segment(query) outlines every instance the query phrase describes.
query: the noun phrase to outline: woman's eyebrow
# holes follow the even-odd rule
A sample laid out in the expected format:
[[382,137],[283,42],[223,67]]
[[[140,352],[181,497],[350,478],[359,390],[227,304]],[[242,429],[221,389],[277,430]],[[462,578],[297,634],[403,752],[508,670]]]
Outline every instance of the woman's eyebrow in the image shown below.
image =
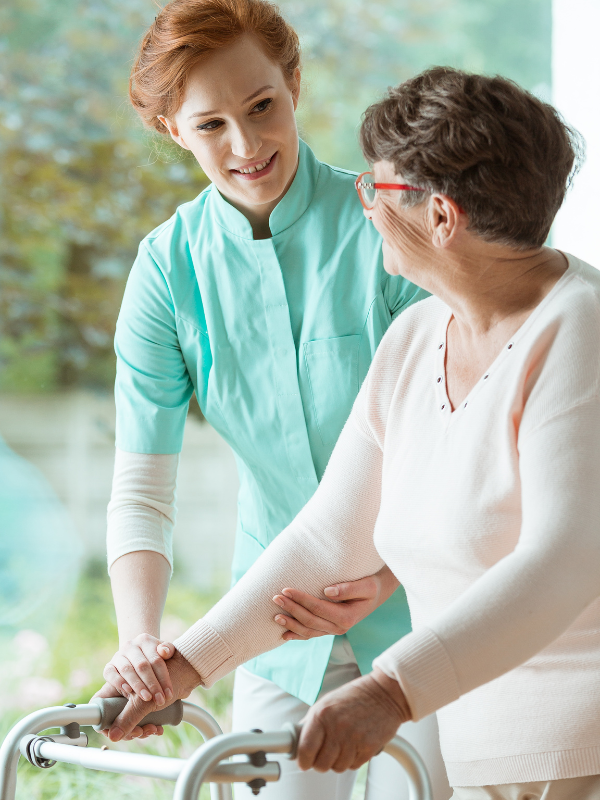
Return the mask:
[[[259,95],[266,90],[275,88],[271,85],[265,85],[254,92],[242,101],[240,105],[243,105],[250,101]],[[188,121],[196,117],[213,115],[218,113],[218,110],[212,110],[208,111],[201,111],[195,112],[188,117]]]

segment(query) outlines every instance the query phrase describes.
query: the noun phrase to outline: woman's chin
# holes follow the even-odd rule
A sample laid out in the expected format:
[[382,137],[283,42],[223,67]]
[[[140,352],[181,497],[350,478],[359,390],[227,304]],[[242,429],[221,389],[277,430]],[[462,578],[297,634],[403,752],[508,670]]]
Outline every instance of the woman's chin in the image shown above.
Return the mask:
[[236,186],[230,187],[230,195],[244,205],[259,206],[276,202],[280,199],[285,190],[285,184],[280,181],[265,181],[262,185]]
[[383,265],[386,272],[393,276],[403,275],[401,276],[406,277],[403,271],[404,266],[400,258],[399,258],[390,250],[384,248],[383,257]]

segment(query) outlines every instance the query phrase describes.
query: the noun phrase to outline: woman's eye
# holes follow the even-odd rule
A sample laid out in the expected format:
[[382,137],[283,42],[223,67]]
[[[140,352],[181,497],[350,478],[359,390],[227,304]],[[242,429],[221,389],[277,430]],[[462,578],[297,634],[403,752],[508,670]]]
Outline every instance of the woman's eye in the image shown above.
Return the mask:
[[272,102],[272,98],[267,98],[259,103],[253,107],[252,111],[255,112],[260,113],[267,110]]
[[222,122],[218,120],[214,120],[206,123],[201,124],[197,126],[197,130],[207,131],[211,131],[215,130],[222,125]]

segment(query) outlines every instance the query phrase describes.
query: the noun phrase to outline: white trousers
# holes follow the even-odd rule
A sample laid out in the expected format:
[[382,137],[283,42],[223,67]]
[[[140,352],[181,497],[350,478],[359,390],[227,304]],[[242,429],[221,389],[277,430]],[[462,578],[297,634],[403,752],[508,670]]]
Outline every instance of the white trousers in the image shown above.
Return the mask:
[[[299,723],[310,707],[281,689],[274,683],[251,673],[242,667],[237,670],[234,684],[232,731],[245,731],[255,728],[263,730],[279,730],[285,722]],[[259,796],[265,800],[350,800],[356,776],[355,771],[321,773],[311,770],[302,772],[295,762],[282,757],[280,761],[282,772],[279,782],[267,784]],[[401,727],[401,735],[413,744],[424,760],[432,780],[434,800],[449,800],[452,794],[441,755],[436,717],[433,715],[417,723],[408,722]],[[408,800],[408,786],[403,770],[394,759],[386,754],[381,754],[370,761],[365,800]],[[337,637],[334,645],[319,697],[360,675],[351,647],[345,637]],[[252,800],[251,791],[243,784],[235,784],[235,800]]]
[[600,800],[600,775],[592,775],[592,776],[525,783],[475,787],[455,787],[453,800]]

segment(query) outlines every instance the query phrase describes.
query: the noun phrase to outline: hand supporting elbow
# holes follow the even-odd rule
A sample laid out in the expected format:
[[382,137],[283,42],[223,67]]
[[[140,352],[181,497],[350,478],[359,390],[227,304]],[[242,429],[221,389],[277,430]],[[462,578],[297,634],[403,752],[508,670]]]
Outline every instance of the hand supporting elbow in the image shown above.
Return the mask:
[[320,599],[300,590],[285,588],[280,595],[276,595],[273,600],[285,613],[277,614],[274,619],[288,631],[282,636],[284,640],[300,639],[304,640],[325,635],[342,635],[370,614],[391,596],[400,584],[386,565],[376,574],[354,581],[341,583],[325,588],[324,593],[328,599]]

